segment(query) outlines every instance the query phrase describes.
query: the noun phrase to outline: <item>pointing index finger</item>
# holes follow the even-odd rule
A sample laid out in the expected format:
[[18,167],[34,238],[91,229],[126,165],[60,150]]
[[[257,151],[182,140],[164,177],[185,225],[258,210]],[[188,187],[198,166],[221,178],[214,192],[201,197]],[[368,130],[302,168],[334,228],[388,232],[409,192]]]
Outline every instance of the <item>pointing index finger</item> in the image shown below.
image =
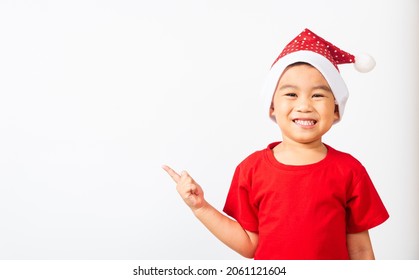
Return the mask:
[[180,175],[177,173],[172,169],[168,166],[167,165],[163,165],[162,167],[171,177],[175,182],[176,183],[178,183],[180,179]]

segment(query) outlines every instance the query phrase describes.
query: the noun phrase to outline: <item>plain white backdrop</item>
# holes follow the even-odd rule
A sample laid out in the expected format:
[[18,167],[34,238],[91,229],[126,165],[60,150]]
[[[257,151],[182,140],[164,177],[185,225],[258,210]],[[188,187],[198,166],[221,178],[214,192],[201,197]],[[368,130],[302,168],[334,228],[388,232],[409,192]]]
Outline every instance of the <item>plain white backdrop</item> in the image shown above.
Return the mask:
[[343,119],[325,137],[325,142],[358,158],[368,170],[391,216],[384,224],[370,231],[377,259],[419,259],[419,129],[418,125],[419,87],[419,6],[417,0],[329,1],[158,0],[154,1],[115,0],[39,1],[10,1],[0,0],[0,259],[242,259],[219,242],[195,219],[176,193],[174,184],[160,167],[166,163],[179,171],[186,169],[204,188],[207,199],[218,209],[222,209],[234,169],[245,156],[280,139],[279,131],[259,106],[258,96],[270,65],[285,45],[306,27],[350,53],[367,52],[375,57],[378,65],[371,73],[360,74],[350,64],[340,69],[351,93]]

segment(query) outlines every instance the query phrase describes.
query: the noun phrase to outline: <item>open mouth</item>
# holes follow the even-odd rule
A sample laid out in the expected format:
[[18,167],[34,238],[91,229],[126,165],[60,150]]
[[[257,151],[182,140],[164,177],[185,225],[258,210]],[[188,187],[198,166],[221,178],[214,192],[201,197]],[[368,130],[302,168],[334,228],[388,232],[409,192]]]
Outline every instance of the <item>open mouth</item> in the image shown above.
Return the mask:
[[294,119],[293,122],[298,125],[303,126],[314,126],[317,122],[316,120],[306,119]]

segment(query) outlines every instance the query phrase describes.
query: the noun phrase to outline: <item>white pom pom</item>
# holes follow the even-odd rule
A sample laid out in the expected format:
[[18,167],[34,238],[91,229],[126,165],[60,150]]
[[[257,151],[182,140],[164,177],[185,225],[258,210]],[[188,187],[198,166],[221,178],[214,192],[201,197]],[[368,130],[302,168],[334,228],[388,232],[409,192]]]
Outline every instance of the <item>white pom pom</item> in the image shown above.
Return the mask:
[[365,73],[370,71],[375,67],[376,63],[372,56],[371,56],[367,54],[360,54],[355,56],[355,61],[354,65],[356,69],[360,72]]

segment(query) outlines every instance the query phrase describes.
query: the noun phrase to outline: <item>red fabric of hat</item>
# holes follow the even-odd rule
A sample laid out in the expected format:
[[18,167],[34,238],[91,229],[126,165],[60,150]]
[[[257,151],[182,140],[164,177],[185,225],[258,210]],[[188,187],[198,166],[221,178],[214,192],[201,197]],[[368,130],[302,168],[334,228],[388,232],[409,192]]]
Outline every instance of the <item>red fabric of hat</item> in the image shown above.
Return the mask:
[[287,45],[286,46],[272,65],[273,66],[280,58],[293,52],[304,50],[315,52],[327,58],[335,67],[339,71],[337,64],[354,63],[355,59],[354,55],[344,51],[322,38],[314,33],[308,29],[306,29],[302,32]]

